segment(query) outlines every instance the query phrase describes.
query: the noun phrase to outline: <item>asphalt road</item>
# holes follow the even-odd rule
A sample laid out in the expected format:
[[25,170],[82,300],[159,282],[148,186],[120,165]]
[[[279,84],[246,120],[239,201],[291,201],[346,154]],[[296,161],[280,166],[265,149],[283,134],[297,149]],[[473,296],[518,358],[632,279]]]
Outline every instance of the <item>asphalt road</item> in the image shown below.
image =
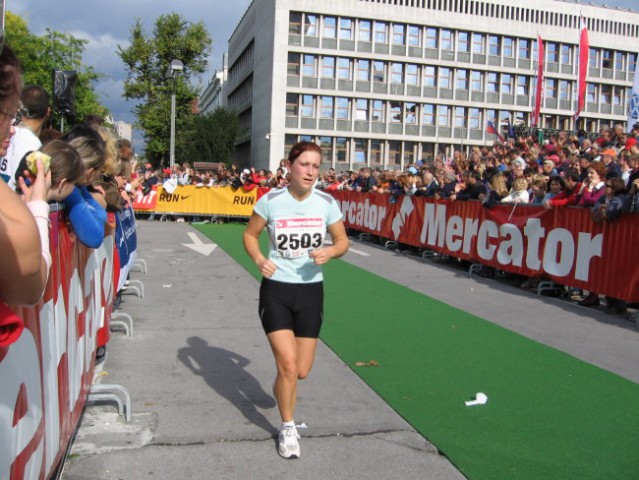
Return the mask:
[[[133,272],[130,278],[144,281],[144,298],[125,294],[122,310],[134,317],[134,332],[130,338],[119,332],[113,332],[106,359],[96,373],[97,382],[126,386],[132,397],[132,421],[127,424],[112,405],[87,407],[62,478],[68,480],[95,479],[252,479],[256,478],[335,479],[415,479],[452,480],[466,478],[427,440],[416,432],[324,345],[320,345],[313,373],[300,387],[296,420],[307,424],[301,439],[302,458],[286,462],[277,455],[275,435],[280,421],[270,392],[275,368],[257,316],[258,282],[217,247],[207,255],[183,244],[211,243],[186,223],[138,221],[139,258],[147,260],[148,273]],[[351,251],[343,258],[349,262],[639,383],[639,331],[626,318],[553,298],[541,297],[513,286],[512,282],[471,277],[458,265],[437,263],[353,238]]]

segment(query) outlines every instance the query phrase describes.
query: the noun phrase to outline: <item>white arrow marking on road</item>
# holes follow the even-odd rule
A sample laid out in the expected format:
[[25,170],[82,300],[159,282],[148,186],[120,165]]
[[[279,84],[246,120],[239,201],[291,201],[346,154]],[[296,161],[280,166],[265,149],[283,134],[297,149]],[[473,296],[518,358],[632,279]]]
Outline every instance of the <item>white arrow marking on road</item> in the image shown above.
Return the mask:
[[[356,255],[365,256],[371,256],[371,254],[354,249],[351,247],[349,247],[348,252],[358,254]],[[325,240],[324,244],[331,244],[332,246],[332,241],[328,240]]]
[[213,243],[207,244],[203,243],[197,235],[193,232],[187,232],[193,243],[191,244],[181,244],[205,256],[209,255],[216,249],[217,245]]

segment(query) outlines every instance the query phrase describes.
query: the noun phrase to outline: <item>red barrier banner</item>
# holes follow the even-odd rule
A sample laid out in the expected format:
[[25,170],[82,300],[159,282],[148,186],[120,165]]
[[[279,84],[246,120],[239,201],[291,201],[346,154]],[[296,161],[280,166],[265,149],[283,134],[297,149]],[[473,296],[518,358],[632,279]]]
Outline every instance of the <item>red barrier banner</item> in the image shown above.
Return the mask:
[[571,208],[547,210],[542,207],[525,205],[513,206],[499,205],[489,210],[477,201],[455,201],[427,199],[423,197],[401,196],[394,198],[388,195],[337,191],[331,194],[339,201],[347,227],[370,233],[406,244],[435,251],[521,275],[548,278],[562,284],[584,289],[631,302],[639,301],[639,254],[639,222],[636,214],[627,214],[612,223],[593,223],[589,209]]
[[20,337],[13,343],[0,349],[0,479],[47,479],[65,454],[80,418],[93,377],[98,330],[110,316],[113,302],[113,239],[108,236],[100,248],[95,250],[84,247],[66,227],[66,219],[63,212],[50,213],[50,242],[52,265],[45,293],[38,305],[31,307],[11,307],[24,321],[25,327]]

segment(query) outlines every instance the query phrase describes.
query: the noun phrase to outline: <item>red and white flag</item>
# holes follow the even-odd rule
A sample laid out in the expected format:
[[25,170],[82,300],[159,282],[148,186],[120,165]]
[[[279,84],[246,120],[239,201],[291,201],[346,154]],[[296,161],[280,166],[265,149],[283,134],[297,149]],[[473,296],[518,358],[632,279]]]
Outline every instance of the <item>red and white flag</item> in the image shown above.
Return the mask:
[[538,33],[537,46],[537,60],[538,64],[537,73],[537,79],[535,95],[535,101],[531,116],[531,125],[533,128],[537,127],[539,122],[540,112],[544,94],[544,50],[545,52],[543,40],[540,35]]
[[588,33],[585,18],[580,15],[580,34],[579,49],[578,72],[577,108],[573,118],[577,120],[584,108],[586,89],[586,77],[588,69],[589,57],[589,46]]

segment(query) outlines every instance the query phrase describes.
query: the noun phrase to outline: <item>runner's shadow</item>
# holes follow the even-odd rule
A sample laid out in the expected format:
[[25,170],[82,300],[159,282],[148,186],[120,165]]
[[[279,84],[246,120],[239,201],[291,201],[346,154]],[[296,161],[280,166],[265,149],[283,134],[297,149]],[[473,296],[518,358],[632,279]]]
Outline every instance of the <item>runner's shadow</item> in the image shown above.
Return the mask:
[[178,349],[177,358],[196,375],[201,376],[210,387],[236,407],[249,421],[271,434],[278,432],[262,413],[255,408],[272,408],[276,406],[275,400],[263,390],[259,382],[244,369],[251,362],[247,358],[225,349],[209,345],[206,341],[199,337],[189,337],[187,341],[188,346]]

